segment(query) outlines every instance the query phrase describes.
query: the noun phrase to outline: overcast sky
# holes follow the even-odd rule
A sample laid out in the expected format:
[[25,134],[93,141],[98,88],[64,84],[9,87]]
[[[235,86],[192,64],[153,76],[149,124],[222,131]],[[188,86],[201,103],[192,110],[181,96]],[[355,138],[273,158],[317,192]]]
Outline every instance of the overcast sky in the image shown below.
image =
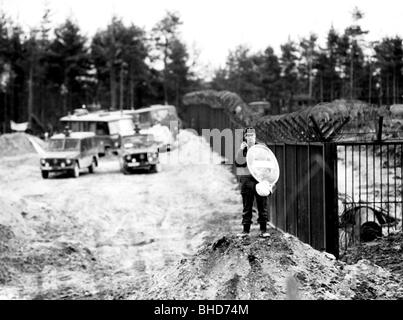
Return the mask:
[[[92,36],[99,28],[105,28],[110,21],[113,14],[120,16],[127,23],[133,23],[148,30],[163,17],[166,10],[177,11],[180,15],[184,24],[181,28],[182,37],[192,52],[195,47],[200,53],[198,64],[205,66],[210,66],[210,70],[224,65],[229,51],[241,44],[248,45],[253,51],[262,50],[270,44],[279,54],[279,46],[290,38],[296,41],[314,31],[322,42],[332,23],[337,30],[341,31],[352,22],[351,13],[355,5],[366,14],[361,24],[363,28],[369,30],[368,40],[373,40],[388,36],[403,35],[403,0],[302,0],[152,0],[46,0],[52,13],[53,22],[58,25],[68,17],[72,17],[80,26],[85,35]],[[45,0],[0,0],[0,8],[16,20],[26,28],[39,24],[45,5]]]

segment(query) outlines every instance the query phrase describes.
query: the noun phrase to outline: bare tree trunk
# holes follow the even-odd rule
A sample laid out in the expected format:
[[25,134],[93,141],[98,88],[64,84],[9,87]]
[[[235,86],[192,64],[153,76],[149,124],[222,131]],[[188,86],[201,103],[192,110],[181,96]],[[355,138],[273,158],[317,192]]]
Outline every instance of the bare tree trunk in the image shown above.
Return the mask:
[[164,56],[164,79],[163,83],[164,97],[164,103],[167,104],[168,104],[168,99],[167,80],[167,75],[168,69],[167,71],[168,59],[168,41],[167,39],[165,43]]
[[63,96],[63,115],[65,115],[67,111],[67,98],[66,94],[64,95]]
[[309,92],[309,97],[311,100],[312,96],[312,91],[313,87],[312,78],[311,72],[312,74],[312,59],[310,56],[309,62],[308,73],[309,89],[308,88]]
[[6,133],[7,123],[8,119],[7,121],[7,93],[6,91],[2,94],[4,94],[4,120],[3,129],[3,133]]
[[372,88],[372,80],[371,67],[371,63],[369,63],[369,84],[368,88],[369,86],[368,97],[368,103],[371,104]]
[[179,86],[178,81],[179,83],[178,79],[175,84],[176,94],[176,108],[179,108]]
[[353,49],[351,50],[350,61],[350,100],[354,99],[353,98],[354,85],[353,72]]
[[15,120],[15,94],[14,81],[14,77],[11,77],[10,81],[11,95],[10,112],[10,119]]
[[29,70],[28,89],[28,110],[27,108],[28,116],[28,125],[31,130],[32,130],[32,122],[33,116],[32,118],[33,108],[33,72],[34,72],[33,68],[33,64],[32,62]]
[[390,97],[389,82],[389,75],[387,75],[386,82],[386,104],[389,104],[390,100],[389,101]]
[[396,90],[396,69],[394,65],[393,74],[393,104],[396,104],[396,95],[397,97]]
[[117,87],[116,80],[115,70],[113,65],[111,63],[110,70],[110,82],[111,104],[111,108],[112,110],[116,110],[116,88]]
[[130,70],[130,81],[129,85],[130,95],[130,109],[134,109],[134,85],[133,76],[133,72],[134,71]]
[[[333,72],[332,73],[331,71],[330,82],[330,100],[333,101],[334,97],[334,76]],[[333,59],[333,55],[331,51],[330,56],[330,63],[332,67],[332,71],[333,71],[333,68],[334,64]]]
[[124,100],[124,67],[122,62],[120,69],[120,110],[123,110]]
[[291,113],[292,111],[292,107],[293,99],[291,91],[290,94],[288,98],[288,113]]
[[323,91],[324,91],[323,88],[323,77],[321,74],[320,79],[320,101],[322,102],[324,101],[323,96],[324,96]]
[[45,89],[44,91],[44,86],[41,82],[39,90],[41,99],[40,100],[40,117],[41,121],[43,124],[46,123],[45,118],[45,111],[47,104],[47,94]]
[[379,105],[380,107],[383,103],[383,87],[382,74],[380,80],[379,85],[380,83],[379,90]]

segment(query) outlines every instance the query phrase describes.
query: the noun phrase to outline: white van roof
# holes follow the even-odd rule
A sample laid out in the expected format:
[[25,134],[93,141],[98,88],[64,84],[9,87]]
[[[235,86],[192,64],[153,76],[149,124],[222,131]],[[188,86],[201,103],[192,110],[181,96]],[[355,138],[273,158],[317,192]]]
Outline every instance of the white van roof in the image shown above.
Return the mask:
[[149,107],[137,109],[132,111],[132,113],[140,113],[155,110],[161,110],[168,109],[175,110],[176,112],[176,107],[172,105],[152,105]]
[[65,116],[61,118],[60,117],[60,121],[65,121],[69,122],[73,121],[98,122],[106,122],[117,121],[123,119],[132,119],[132,117],[126,113],[122,113],[119,111],[113,111],[111,112],[98,112],[79,115],[74,114],[72,115]]
[[66,136],[64,133],[61,133],[53,135],[50,139],[63,139],[68,138],[75,139],[82,139],[91,137],[95,137],[95,133],[91,132],[71,132],[69,136],[67,138]]

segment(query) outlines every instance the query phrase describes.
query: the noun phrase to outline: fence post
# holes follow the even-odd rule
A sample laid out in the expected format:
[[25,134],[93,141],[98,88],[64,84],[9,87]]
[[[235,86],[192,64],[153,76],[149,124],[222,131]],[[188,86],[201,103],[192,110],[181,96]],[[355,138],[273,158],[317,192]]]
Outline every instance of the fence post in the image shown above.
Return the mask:
[[379,142],[381,142],[382,138],[383,121],[383,116],[380,116],[378,121],[378,125],[377,140]]
[[326,237],[325,241],[326,245],[326,251],[334,255],[338,260],[339,256],[339,228],[338,205],[338,197],[337,174],[337,145],[334,143],[324,143],[324,153],[325,157],[324,161],[325,165],[325,214],[325,231]]

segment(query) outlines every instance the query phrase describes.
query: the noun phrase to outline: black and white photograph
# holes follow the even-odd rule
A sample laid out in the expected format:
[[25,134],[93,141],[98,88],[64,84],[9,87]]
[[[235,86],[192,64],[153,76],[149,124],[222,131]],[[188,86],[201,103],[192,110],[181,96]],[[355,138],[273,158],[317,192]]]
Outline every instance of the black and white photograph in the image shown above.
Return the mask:
[[147,0],[0,0],[0,300],[112,300],[153,301],[147,316],[184,318],[226,316],[242,318],[255,313],[253,302],[287,301],[403,300],[403,2],[398,0],[371,1],[357,0],[249,0]]

